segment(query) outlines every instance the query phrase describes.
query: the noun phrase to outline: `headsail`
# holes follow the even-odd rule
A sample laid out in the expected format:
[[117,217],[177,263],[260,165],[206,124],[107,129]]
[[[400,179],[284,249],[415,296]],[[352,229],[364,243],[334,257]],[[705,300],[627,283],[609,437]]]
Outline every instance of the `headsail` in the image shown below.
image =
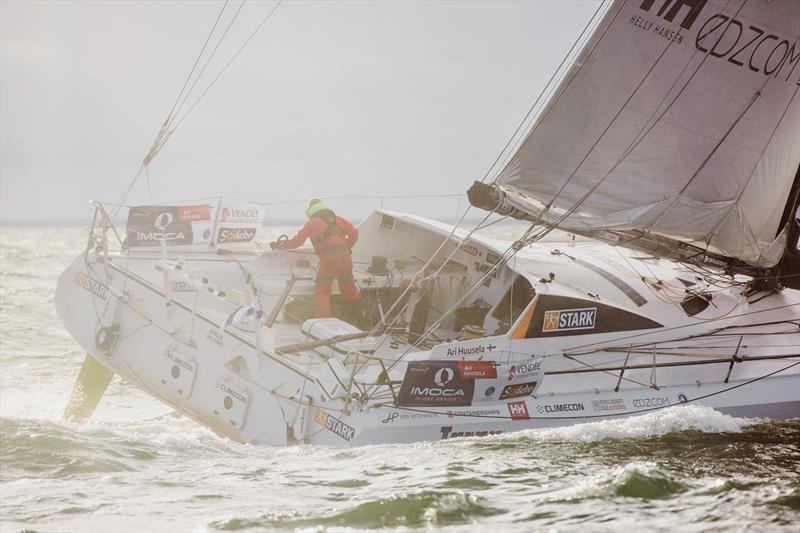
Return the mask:
[[506,213],[585,234],[609,233],[675,249],[688,246],[761,268],[773,267],[780,260],[786,245],[786,234],[779,225],[800,158],[800,2],[793,0],[618,0],[612,5],[491,190],[480,183],[471,190],[470,200],[479,207],[504,209]]

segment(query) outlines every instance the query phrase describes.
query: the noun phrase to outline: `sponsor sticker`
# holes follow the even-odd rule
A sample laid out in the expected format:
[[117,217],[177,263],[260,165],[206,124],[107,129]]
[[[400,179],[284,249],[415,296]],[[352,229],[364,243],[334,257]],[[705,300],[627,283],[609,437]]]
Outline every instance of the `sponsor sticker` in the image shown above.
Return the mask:
[[168,284],[168,290],[171,292],[195,292],[195,287],[191,283],[184,281],[175,281]]
[[585,411],[584,403],[574,403],[546,404],[537,406],[537,412],[540,414],[548,414],[570,412],[581,411]]
[[437,406],[441,405],[460,406],[469,406],[472,402],[475,380],[461,378],[458,371],[458,361],[428,361],[410,362],[399,392],[398,401],[400,405],[413,406]]
[[400,413],[396,411],[392,411],[383,419],[380,421],[385,424],[393,422],[398,418],[400,417]]
[[219,243],[248,242],[253,240],[256,234],[256,228],[220,228],[217,241]]
[[221,346],[223,345],[223,336],[217,329],[211,328],[213,329],[209,329],[206,338],[212,342]]
[[619,398],[613,399],[592,400],[592,406],[594,411],[614,411],[625,410],[626,408],[625,404],[623,399]]
[[501,430],[457,431],[453,431],[453,426],[440,426],[441,440],[463,437],[480,437],[505,433]]
[[542,360],[539,359],[534,361],[516,364],[512,365],[509,369],[508,376],[509,381],[522,378],[529,377],[540,372],[542,367]]
[[564,310],[558,310],[546,311],[544,315],[543,328],[542,332],[550,332],[571,330],[594,329],[596,320],[597,308],[588,308]]
[[228,207],[223,207],[221,213],[221,222],[251,222],[256,221],[260,222],[262,217],[261,209],[257,207],[236,208]]
[[458,374],[461,379],[467,380],[472,379],[497,378],[497,369],[494,361],[458,361]]
[[638,408],[642,408],[665,407],[670,405],[668,397],[650,397],[646,398],[635,399],[632,401],[633,407]]
[[467,346],[458,346],[447,349],[446,357],[463,357],[475,355],[481,355],[487,353],[491,353],[498,346],[491,344],[485,346],[481,345]]
[[107,298],[108,290],[108,286],[86,274],[77,270],[74,279],[75,284],[104,300]]
[[210,210],[208,205],[198,205],[194,206],[178,206],[178,222],[208,221],[211,219]]
[[500,409],[477,409],[475,410],[452,410],[447,412],[448,418],[453,418],[457,416],[471,416],[475,417],[488,416],[493,416],[500,415]]
[[135,206],[130,209],[127,222],[125,247],[136,247],[159,246],[162,240],[171,245],[178,245],[193,244],[193,234],[190,222],[180,221],[179,206]]
[[[241,392],[234,389],[221,381],[216,382],[216,387],[223,392],[233,399],[237,400],[245,405],[247,403],[247,399],[245,395]],[[230,402],[225,401],[225,407],[229,409],[231,408]]]
[[462,244],[461,246],[461,250],[468,254],[473,256],[477,256],[481,254],[479,254],[479,250],[477,247],[467,244]]
[[350,426],[321,409],[317,409],[314,419],[316,423],[335,434],[346,441],[351,441],[355,432],[354,428]]
[[191,362],[177,355],[171,350],[167,350],[166,353],[167,358],[171,360],[172,362],[190,372],[195,372],[195,365]]
[[537,382],[529,382],[507,385],[503,390],[499,398],[501,400],[512,398],[528,396],[534,392],[536,388]]
[[525,401],[519,401],[517,402],[511,402],[507,404],[508,410],[512,420],[526,420],[530,419],[528,410]]

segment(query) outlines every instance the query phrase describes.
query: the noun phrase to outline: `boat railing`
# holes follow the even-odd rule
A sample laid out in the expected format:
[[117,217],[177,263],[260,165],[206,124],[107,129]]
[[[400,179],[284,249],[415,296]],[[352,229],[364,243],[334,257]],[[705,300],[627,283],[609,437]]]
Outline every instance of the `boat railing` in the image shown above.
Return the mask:
[[109,247],[109,241],[108,236],[110,231],[116,240],[117,245],[121,248],[124,246],[124,240],[120,235],[112,219],[101,202],[97,201],[93,201],[89,204],[94,208],[92,222],[89,228],[87,243],[84,252],[84,259],[92,249],[97,253],[101,253],[104,259],[108,259]]

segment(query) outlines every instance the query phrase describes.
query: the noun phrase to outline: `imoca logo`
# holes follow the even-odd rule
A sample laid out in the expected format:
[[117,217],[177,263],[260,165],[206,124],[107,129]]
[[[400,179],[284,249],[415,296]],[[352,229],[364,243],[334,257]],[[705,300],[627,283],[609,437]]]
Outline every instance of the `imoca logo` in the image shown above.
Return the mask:
[[449,368],[440,368],[436,373],[434,377],[434,383],[440,387],[443,387],[452,381],[454,374],[453,369]]
[[165,212],[158,215],[155,220],[154,224],[155,228],[161,231],[165,231],[168,226],[173,222],[174,218],[172,214],[168,212]]

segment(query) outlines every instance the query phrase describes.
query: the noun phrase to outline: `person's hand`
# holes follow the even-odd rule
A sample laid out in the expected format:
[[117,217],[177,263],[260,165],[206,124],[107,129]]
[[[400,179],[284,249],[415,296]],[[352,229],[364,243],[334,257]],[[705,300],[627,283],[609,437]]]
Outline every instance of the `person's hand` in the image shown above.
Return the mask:
[[283,234],[278,237],[276,241],[273,241],[269,243],[270,248],[274,250],[277,249],[284,249],[289,239],[287,235]]

